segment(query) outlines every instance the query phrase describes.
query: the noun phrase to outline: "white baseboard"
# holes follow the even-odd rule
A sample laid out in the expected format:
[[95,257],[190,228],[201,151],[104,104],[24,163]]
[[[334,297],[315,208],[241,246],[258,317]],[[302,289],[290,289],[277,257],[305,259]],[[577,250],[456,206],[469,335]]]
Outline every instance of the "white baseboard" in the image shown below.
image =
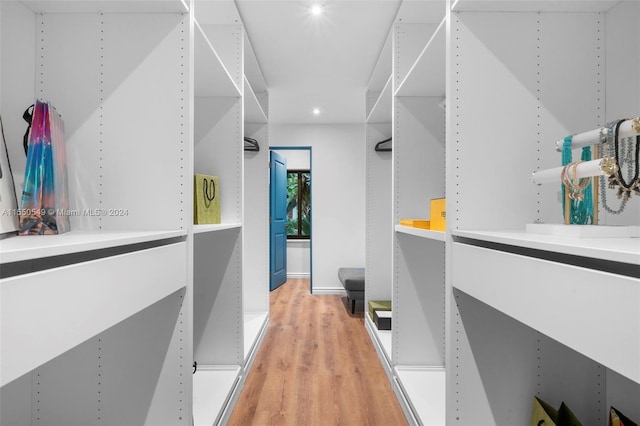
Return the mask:
[[[323,286],[313,285],[313,294],[317,294],[346,295],[345,289],[341,286]],[[306,272],[287,272],[287,278],[296,279],[311,279],[310,273]]]
[[336,294],[341,295],[346,295],[346,290],[342,287],[321,287],[313,285],[313,294],[317,295],[321,294],[334,295]]
[[310,273],[308,272],[287,272],[287,278],[300,279],[310,279]]

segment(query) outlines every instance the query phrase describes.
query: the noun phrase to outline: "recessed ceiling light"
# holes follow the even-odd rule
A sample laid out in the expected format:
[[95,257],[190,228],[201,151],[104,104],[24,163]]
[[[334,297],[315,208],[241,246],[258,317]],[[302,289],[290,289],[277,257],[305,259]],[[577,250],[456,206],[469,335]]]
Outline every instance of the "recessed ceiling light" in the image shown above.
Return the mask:
[[314,108],[313,110],[313,114],[315,115],[319,115],[320,113],[320,109],[318,108]]
[[318,4],[315,4],[311,6],[310,10],[311,14],[317,16],[322,14],[323,10],[322,6]]

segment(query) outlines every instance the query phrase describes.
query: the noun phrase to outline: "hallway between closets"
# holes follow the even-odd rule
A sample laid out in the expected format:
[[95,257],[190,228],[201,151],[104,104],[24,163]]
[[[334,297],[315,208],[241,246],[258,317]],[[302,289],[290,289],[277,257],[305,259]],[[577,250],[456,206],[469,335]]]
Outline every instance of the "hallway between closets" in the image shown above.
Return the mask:
[[268,330],[244,385],[228,424],[233,425],[399,425],[407,423],[363,324],[364,314],[361,309],[352,315],[347,307],[346,297],[339,295],[310,295],[308,279],[290,279],[270,294],[270,321]]

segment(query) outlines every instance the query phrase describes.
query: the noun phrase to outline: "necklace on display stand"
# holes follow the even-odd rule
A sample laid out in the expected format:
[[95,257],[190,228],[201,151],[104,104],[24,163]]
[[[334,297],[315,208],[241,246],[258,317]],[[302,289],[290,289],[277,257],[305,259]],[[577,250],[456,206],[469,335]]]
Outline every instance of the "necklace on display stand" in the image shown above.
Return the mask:
[[[631,176],[633,167],[633,158],[628,158],[631,153],[631,149],[626,150],[625,155],[621,158],[618,145],[618,133],[620,126],[625,119],[609,122],[604,129],[605,133],[600,136],[600,148],[601,156],[614,157],[619,172],[609,177],[609,188],[613,188],[618,184],[617,180],[621,174],[621,168],[624,163],[627,163],[628,175]],[[620,205],[618,209],[614,209],[607,204],[607,193],[604,179],[600,179],[600,196],[602,200],[602,206],[608,213],[616,215],[624,212],[629,196],[622,196],[622,191],[618,191],[618,197],[621,201]],[[638,182],[637,167],[634,181]],[[636,164],[637,166],[637,153],[636,155]]]
[[[591,147],[583,147],[580,161],[573,163],[571,150],[572,136],[565,137],[562,152],[562,165],[564,166],[562,174],[562,187],[563,213],[565,220],[565,224],[574,224],[585,225],[594,223],[593,189],[590,178],[583,178],[578,181],[575,177],[577,170],[577,165],[582,162],[591,160]],[[572,166],[574,178],[570,179],[567,173]]]
[[[609,188],[613,189],[618,186],[617,196],[619,199],[628,200],[633,192],[640,196],[639,163],[639,157],[640,151],[639,136],[624,139],[620,140],[619,133],[619,129],[621,122],[617,122],[613,135],[614,143],[614,152],[615,158],[618,164],[618,172],[609,177]],[[626,162],[627,170],[626,176],[623,175],[623,167]],[[635,140],[635,150],[634,147],[634,138]]]

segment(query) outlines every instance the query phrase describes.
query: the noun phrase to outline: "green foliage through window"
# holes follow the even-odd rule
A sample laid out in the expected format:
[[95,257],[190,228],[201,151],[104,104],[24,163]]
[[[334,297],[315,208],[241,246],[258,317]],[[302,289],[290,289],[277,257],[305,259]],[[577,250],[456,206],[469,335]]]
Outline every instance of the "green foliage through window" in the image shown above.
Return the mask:
[[287,170],[287,195],[288,199],[287,208],[287,219],[286,226],[287,238],[292,239],[309,239],[311,230],[311,178],[309,170]]

